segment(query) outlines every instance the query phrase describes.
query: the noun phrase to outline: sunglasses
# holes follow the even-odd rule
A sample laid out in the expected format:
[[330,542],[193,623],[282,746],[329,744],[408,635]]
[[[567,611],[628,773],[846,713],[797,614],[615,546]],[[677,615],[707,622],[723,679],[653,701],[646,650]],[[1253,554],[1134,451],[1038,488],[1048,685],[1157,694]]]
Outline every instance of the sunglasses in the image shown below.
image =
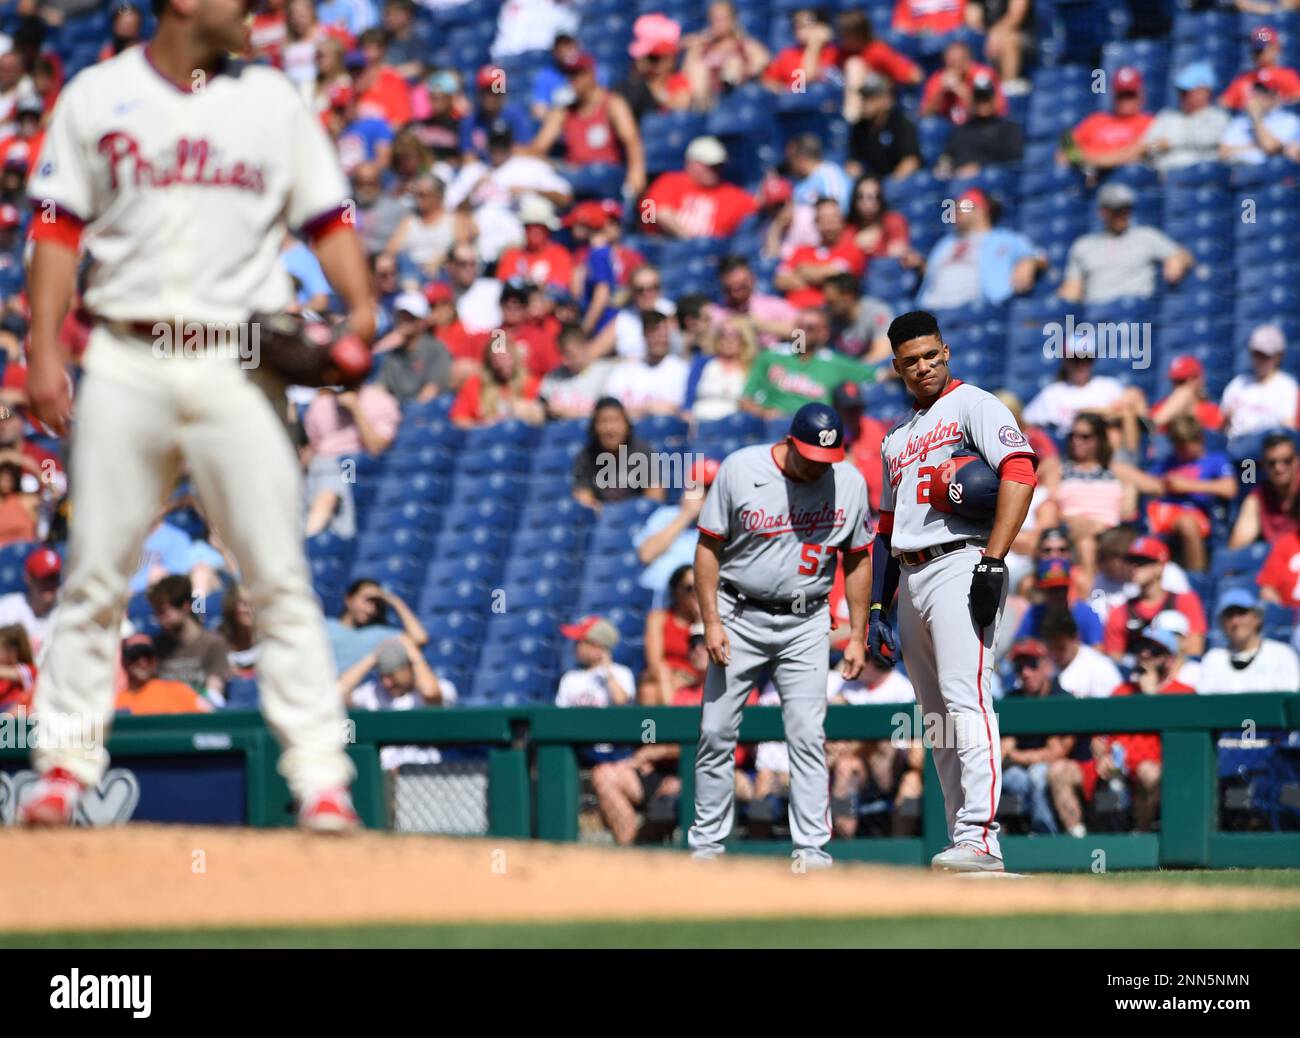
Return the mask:
[[1126,562],[1135,566],[1144,566],[1158,563],[1160,560],[1139,556],[1126,556]]
[[653,291],[658,292],[661,286],[658,282],[653,284],[643,284],[634,286],[634,291],[640,293]]
[[1036,657],[1021,657],[1012,661],[1012,667],[1014,671],[1019,671],[1027,669],[1034,669],[1041,665],[1043,659]]
[[1072,554],[1069,545],[1044,545],[1040,550],[1041,557],[1057,557],[1068,558]]

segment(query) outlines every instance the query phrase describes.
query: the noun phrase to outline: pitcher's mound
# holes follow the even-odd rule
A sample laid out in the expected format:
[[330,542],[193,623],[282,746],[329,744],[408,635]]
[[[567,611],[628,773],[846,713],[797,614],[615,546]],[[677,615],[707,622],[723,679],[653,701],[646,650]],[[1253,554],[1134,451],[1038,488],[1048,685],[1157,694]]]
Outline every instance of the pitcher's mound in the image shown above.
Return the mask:
[[101,830],[0,831],[0,888],[24,894],[8,899],[1,928],[8,930],[134,929],[387,923],[786,917],[939,916],[997,913],[1102,913],[1300,907],[1300,891],[1115,884],[1088,877],[1035,877],[1019,883],[967,884],[925,870],[846,864],[815,874],[792,875],[790,860],[733,858],[701,865],[684,853],[597,848],[526,841],[444,838],[372,833],[346,837],[313,836],[294,831],[130,825]]

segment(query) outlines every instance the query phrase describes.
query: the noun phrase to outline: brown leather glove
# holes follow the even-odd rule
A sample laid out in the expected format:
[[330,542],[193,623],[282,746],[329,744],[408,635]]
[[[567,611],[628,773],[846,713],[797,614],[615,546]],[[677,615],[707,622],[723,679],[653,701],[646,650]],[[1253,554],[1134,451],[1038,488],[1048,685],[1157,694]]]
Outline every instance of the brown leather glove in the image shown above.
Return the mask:
[[335,386],[354,387],[360,384],[372,370],[371,350],[359,337],[342,327],[336,329],[320,321],[310,321],[292,313],[254,314],[250,320],[250,340],[259,343],[261,364],[292,384],[312,387]]

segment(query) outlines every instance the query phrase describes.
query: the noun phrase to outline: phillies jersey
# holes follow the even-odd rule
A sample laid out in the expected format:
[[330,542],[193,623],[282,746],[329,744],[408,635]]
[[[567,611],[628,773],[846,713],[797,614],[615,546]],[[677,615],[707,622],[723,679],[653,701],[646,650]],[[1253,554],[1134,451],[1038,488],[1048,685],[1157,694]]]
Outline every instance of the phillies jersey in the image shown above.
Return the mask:
[[755,445],[733,452],[723,461],[701,511],[697,527],[704,534],[722,541],[720,577],[753,598],[792,603],[800,593],[809,601],[829,595],[836,573],[836,548],[850,553],[869,549],[875,536],[868,525],[869,512],[865,482],[850,462],[833,463],[817,481],[803,482],[789,478],[776,462],[773,445]]
[[991,394],[953,378],[942,394],[927,408],[914,410],[912,415],[897,422],[886,435],[880,450],[885,476],[881,497],[881,512],[893,511],[892,552],[913,551],[957,540],[986,541],[992,529],[992,517],[984,521],[941,512],[930,506],[930,490],[943,465],[957,450],[974,449],[996,473],[1006,459],[1022,454],[1037,463],[1037,457],[1010,411]]
[[29,189],[38,221],[53,208],[85,224],[84,243],[93,260],[84,299],[88,309],[100,317],[128,322],[177,317],[213,325],[243,322],[255,311],[282,311],[292,300],[291,281],[279,259],[286,227],[311,229],[341,214],[349,192],[328,137],[289,80],[277,70],[231,62],[187,91],[163,76],[150,62],[148,46],[138,46],[79,73],[60,94]]

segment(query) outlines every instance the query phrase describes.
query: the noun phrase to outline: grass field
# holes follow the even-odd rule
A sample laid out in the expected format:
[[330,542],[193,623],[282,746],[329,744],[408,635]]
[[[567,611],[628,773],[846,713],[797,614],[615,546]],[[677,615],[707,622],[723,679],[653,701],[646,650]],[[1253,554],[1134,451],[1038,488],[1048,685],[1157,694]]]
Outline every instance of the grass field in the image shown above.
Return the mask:
[[[98,931],[0,935],[0,947],[49,948],[553,948],[935,948],[964,946],[994,948],[1300,948],[1300,909],[1263,912],[1132,913],[1108,915],[994,915],[974,917],[903,916],[899,917],[735,919],[692,921],[650,921],[341,926],[155,931]],[[1119,873],[1096,877],[1099,883],[1157,882],[1173,886],[1300,887],[1300,870],[1231,870],[1218,872]]]
[[324,928],[0,935],[0,947],[109,949],[152,948],[703,948],[930,948],[967,946],[989,948],[1300,948],[1300,911],[1253,914],[1233,912],[1097,916],[989,916],[974,918],[902,917],[898,918],[734,920],[600,923],[334,927]]

